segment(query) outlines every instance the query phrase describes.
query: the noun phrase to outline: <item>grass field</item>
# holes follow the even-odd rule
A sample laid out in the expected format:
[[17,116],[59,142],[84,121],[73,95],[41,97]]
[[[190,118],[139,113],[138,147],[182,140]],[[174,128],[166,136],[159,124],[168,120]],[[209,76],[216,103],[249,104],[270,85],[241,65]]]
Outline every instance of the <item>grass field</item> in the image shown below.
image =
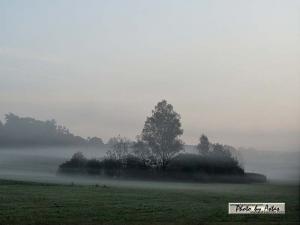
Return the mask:
[[[299,187],[295,185],[263,184],[187,184],[177,188],[177,184],[168,183],[168,185],[144,185],[128,187],[124,186],[106,185],[62,185],[0,180],[0,224],[16,224],[20,225],[33,224],[145,224],[197,224],[210,223],[245,224],[299,224]],[[227,202],[240,202],[286,202],[286,215],[227,215]]]

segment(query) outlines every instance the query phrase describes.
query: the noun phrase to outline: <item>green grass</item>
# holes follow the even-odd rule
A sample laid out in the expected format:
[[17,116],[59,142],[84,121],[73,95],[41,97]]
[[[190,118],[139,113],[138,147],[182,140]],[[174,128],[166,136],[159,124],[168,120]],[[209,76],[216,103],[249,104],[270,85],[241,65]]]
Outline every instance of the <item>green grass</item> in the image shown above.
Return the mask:
[[[245,223],[254,224],[276,224],[280,223],[287,224],[299,224],[299,187],[294,185],[264,184],[190,184],[176,189],[176,183],[166,188],[162,186],[149,186],[133,187],[102,186],[88,185],[58,185],[13,181],[0,180],[0,225],[16,224],[20,225],[33,224],[120,224],[191,224],[216,223],[237,224]],[[227,208],[228,202],[286,202],[286,215],[227,215]]]

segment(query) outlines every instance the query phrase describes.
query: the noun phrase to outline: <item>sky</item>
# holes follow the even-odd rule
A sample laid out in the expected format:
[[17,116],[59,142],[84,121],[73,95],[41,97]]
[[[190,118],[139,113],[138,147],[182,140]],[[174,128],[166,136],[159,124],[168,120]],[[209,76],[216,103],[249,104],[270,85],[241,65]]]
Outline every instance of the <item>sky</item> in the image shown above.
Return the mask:
[[151,111],[160,100],[166,99],[181,116],[181,120],[184,131],[182,138],[186,144],[197,144],[200,134],[205,133],[214,142],[219,142],[236,146],[252,147],[263,150],[300,150],[300,2],[296,0],[203,0],[187,1],[167,0],[163,1],[123,0],[80,0],[30,0],[26,1],[0,0],[0,117],[3,122],[5,113],[12,112],[21,116],[28,116],[43,120],[54,118],[59,123],[69,128],[71,132],[83,136],[99,136],[106,140],[113,136],[119,135],[134,139],[142,130],[146,117],[151,115]]

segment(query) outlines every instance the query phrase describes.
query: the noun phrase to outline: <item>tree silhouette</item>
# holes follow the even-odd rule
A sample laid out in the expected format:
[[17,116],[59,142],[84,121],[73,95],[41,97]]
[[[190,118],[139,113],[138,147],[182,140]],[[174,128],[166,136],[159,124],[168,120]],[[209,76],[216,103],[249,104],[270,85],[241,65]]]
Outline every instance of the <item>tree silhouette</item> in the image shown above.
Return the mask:
[[108,150],[107,153],[108,158],[121,161],[123,162],[127,156],[130,145],[130,141],[126,138],[119,135],[120,136],[110,139],[114,141],[111,142],[111,149]]
[[163,170],[165,170],[168,164],[174,155],[182,150],[183,144],[179,137],[183,134],[183,130],[181,128],[180,115],[174,111],[172,104],[168,104],[166,100],[163,100],[156,105],[154,110],[152,111],[152,115],[146,119],[144,127],[142,133],[142,139],[149,147],[153,156],[154,156],[159,167]]
[[87,160],[83,154],[82,152],[76,152],[72,157],[71,159],[65,162],[59,166],[59,170],[60,172],[64,172],[69,173],[69,172],[74,173],[80,173],[85,172],[85,168],[87,161]]
[[89,145],[93,147],[103,146],[103,142],[101,138],[95,137],[89,139],[85,139],[79,136],[76,136],[69,131],[65,126],[57,125],[56,120],[49,120],[43,121],[28,117],[20,117],[12,113],[10,113],[5,115],[5,121],[4,125],[0,120],[0,147],[5,146],[18,146],[22,147],[27,146],[56,146]]
[[199,138],[200,142],[197,146],[197,148],[200,154],[205,155],[207,155],[209,152],[210,144],[207,136],[203,134],[202,136],[201,134],[200,140]]

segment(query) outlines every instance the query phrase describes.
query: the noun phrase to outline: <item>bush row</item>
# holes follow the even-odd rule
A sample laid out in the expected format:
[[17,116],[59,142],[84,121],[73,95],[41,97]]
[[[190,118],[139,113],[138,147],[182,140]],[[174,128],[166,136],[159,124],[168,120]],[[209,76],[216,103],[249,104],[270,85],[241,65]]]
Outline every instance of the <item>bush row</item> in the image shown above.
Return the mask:
[[194,154],[180,154],[173,158],[164,170],[133,155],[128,154],[122,159],[107,158],[99,159],[88,159],[84,157],[82,153],[75,153],[71,159],[60,165],[59,169],[59,173],[70,174],[80,174],[99,175],[109,177],[126,177],[142,179],[161,179],[192,180],[196,180],[206,175],[244,175],[244,170],[239,165],[237,161],[232,158],[219,158]]

